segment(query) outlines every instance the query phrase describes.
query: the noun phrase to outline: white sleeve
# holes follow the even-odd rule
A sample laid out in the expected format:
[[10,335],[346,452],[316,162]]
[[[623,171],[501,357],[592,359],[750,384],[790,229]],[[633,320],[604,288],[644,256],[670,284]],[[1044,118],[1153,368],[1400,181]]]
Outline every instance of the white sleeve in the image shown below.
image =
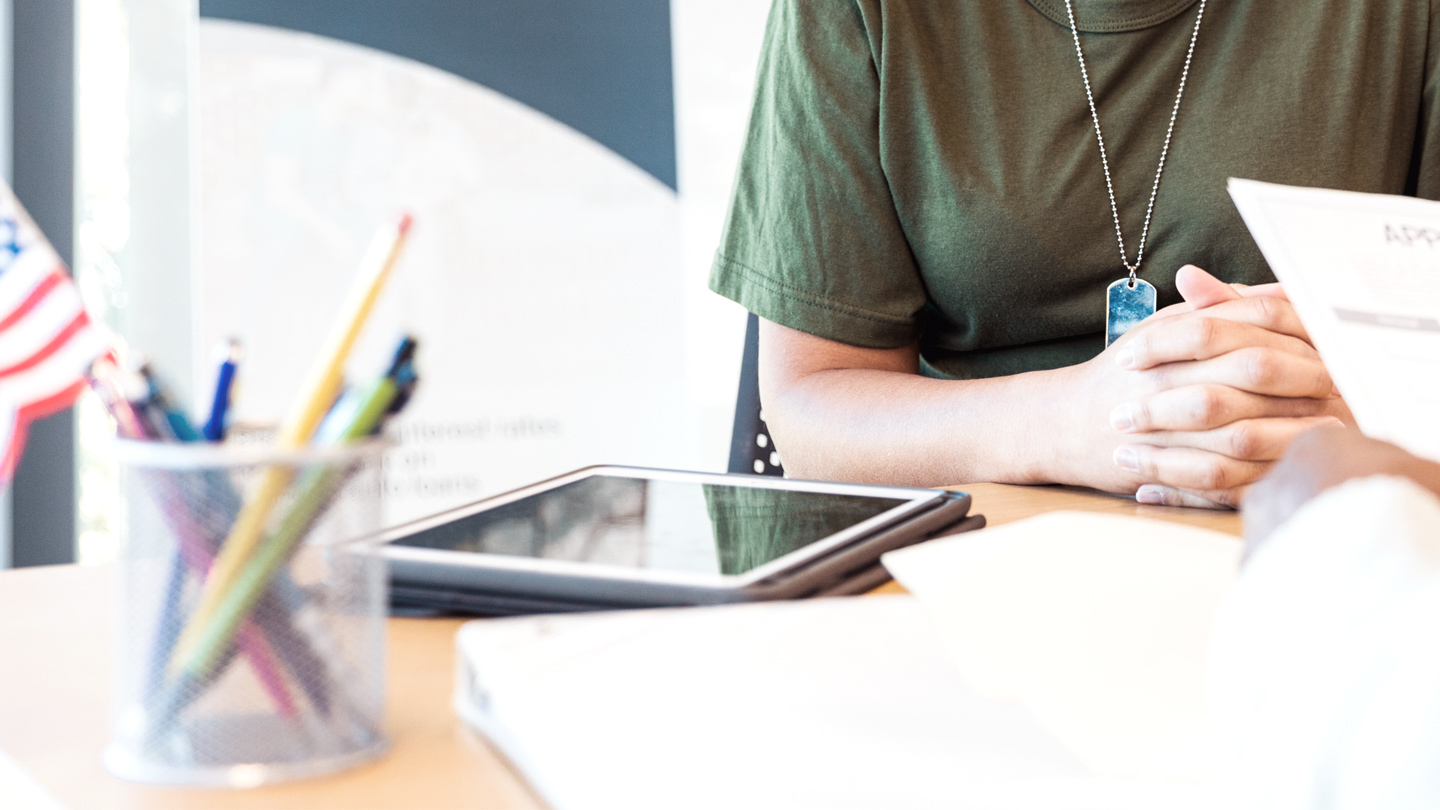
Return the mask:
[[1219,764],[1229,807],[1360,809],[1440,808],[1440,500],[1408,479],[1382,476],[1352,481],[1321,494],[1285,523],[1247,562],[1217,618],[1211,656],[1211,715],[1217,734]]

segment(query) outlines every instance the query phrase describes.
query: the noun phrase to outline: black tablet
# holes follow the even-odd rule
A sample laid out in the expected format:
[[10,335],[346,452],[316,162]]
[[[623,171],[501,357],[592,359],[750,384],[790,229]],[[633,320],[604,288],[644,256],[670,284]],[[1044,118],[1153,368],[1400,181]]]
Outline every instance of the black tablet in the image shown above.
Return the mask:
[[856,592],[872,588],[888,579],[877,560],[882,553],[929,538],[983,525],[983,518],[969,516],[969,495],[939,490],[826,483],[743,475],[710,474],[621,467],[591,467],[392,529],[382,534],[395,606],[463,613],[504,614],[731,602]]

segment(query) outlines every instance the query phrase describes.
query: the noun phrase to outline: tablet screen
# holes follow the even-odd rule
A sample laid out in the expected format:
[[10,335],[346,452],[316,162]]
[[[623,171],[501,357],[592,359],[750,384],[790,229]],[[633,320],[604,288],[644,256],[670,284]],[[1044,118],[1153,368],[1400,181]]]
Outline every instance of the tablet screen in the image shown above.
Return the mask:
[[394,540],[401,546],[608,564],[660,571],[738,575],[909,502],[904,498],[846,495],[613,476],[593,475]]

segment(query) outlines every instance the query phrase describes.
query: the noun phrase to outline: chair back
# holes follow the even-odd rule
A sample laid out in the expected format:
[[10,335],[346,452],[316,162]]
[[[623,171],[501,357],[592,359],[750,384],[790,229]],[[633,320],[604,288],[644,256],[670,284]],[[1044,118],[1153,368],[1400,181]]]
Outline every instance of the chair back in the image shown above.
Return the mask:
[[751,312],[747,322],[734,422],[728,472],[783,477],[784,472],[780,457],[765,423],[760,400],[758,381],[758,316]]

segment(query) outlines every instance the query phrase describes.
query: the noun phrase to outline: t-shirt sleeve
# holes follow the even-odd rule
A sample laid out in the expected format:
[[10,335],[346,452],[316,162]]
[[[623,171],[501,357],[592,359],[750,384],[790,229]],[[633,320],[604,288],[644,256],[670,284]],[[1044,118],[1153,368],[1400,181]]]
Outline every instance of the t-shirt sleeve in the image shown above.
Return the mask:
[[711,288],[768,320],[822,337],[864,347],[895,348],[913,342],[927,295],[896,211],[882,163],[879,139],[880,80],[871,44],[877,33],[868,29],[856,0],[775,0],[767,27],[754,106],[729,213],[710,278]]

